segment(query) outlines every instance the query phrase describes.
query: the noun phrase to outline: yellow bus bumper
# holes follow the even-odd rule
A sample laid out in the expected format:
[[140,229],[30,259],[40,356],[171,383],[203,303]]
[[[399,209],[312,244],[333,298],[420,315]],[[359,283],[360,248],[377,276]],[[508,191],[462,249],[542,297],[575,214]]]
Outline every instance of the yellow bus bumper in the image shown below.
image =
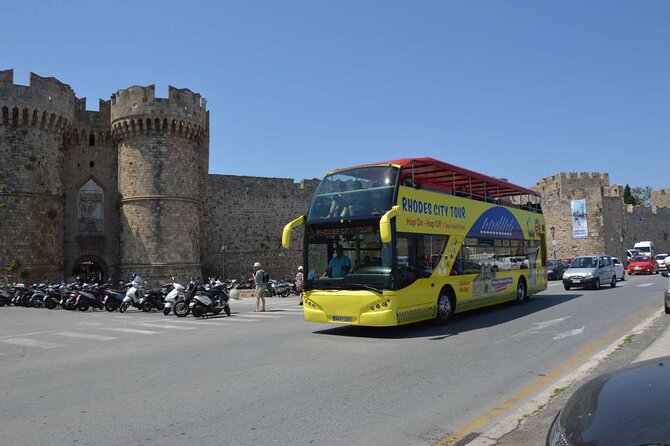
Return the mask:
[[392,305],[392,298],[391,293],[380,294],[368,291],[343,291],[339,290],[335,292],[327,291],[314,291],[306,293],[303,304],[305,321],[311,322],[345,325],[382,326],[397,326],[398,322],[396,312]]

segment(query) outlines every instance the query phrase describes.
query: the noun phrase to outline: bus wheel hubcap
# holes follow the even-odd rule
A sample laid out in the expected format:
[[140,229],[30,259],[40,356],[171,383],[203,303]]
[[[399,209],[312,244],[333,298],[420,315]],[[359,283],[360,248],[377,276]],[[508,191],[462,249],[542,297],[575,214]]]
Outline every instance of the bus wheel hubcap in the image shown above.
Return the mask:
[[441,296],[439,303],[439,311],[442,318],[444,318],[448,317],[451,312],[451,303],[449,299],[445,296]]

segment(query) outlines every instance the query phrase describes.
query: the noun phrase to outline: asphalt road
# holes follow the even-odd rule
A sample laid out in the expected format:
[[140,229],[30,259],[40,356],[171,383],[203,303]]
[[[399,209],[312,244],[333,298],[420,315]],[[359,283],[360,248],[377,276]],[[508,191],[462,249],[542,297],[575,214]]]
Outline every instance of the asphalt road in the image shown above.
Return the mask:
[[0,307],[0,442],[9,445],[325,445],[333,444],[444,445],[462,443],[486,430],[557,378],[575,368],[594,353],[661,308],[663,280],[661,276],[635,276],[613,289],[564,291],[560,282],[550,282],[550,288],[521,306],[509,304],[463,314],[444,327],[423,324],[384,330],[305,324],[295,298],[269,299],[267,313],[253,313],[252,301],[232,302],[233,315],[201,320],[142,313],[77,312]]

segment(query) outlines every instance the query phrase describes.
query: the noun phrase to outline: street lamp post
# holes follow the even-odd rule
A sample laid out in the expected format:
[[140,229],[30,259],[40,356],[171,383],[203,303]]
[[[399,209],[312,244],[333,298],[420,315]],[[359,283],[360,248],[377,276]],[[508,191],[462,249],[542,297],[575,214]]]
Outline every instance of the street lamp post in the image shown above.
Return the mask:
[[551,229],[550,230],[552,238],[552,243],[553,257],[554,261],[556,258],[557,242],[556,244],[555,237],[555,227],[553,226],[549,228]]

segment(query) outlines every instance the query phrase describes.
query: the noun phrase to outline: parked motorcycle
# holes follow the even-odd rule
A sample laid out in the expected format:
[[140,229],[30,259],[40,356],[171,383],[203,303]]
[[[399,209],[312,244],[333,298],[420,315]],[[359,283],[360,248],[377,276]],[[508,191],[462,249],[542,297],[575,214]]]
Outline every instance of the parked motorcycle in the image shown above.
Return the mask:
[[204,318],[211,314],[215,315],[223,311],[229,316],[231,313],[229,305],[229,296],[224,283],[219,280],[213,281],[211,278],[208,286],[202,287],[196,292],[194,297],[190,304],[191,313],[197,318]]
[[168,291],[172,284],[165,284],[162,288],[158,289],[152,289],[147,291],[140,299],[138,303],[140,307],[143,312],[147,312],[156,311],[163,308],[165,304],[164,298],[168,293]]
[[178,300],[174,305],[174,314],[178,317],[185,317],[189,314],[191,309],[190,305],[196,292],[198,288],[197,281],[192,278],[189,283],[184,293],[184,300]]

